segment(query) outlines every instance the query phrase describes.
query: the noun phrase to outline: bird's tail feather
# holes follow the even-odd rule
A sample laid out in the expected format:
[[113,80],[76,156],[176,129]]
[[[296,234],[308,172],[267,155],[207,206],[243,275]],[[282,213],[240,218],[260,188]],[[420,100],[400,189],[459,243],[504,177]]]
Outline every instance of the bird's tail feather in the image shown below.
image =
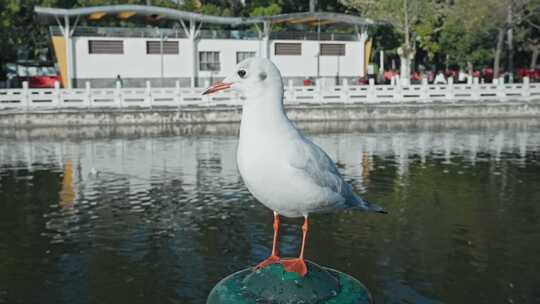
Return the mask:
[[371,212],[387,214],[388,212],[378,205],[374,203],[369,202],[359,197],[358,195],[354,194],[355,198],[356,198],[357,202],[356,206],[362,210],[367,212]]

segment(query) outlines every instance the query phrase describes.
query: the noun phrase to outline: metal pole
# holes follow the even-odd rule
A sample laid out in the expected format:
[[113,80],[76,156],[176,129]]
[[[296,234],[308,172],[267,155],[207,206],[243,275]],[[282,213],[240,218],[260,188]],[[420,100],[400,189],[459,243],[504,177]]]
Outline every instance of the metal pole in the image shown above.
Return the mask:
[[163,87],[164,83],[164,63],[163,44],[163,32],[164,31],[160,30],[160,67],[161,77],[160,81],[161,83],[161,87]]
[[64,18],[64,36],[66,52],[66,78],[65,80],[66,88],[71,88],[71,70],[70,72],[71,66],[71,58],[70,35],[70,25],[69,16],[65,15]]
[[339,55],[335,57],[337,57],[337,63],[336,80],[336,84],[334,85],[340,85],[340,57]]
[[271,28],[271,24],[269,21],[265,21],[263,25],[264,35],[264,44],[265,58],[270,58],[270,40]]
[[194,88],[198,86],[198,40],[197,38],[198,32],[196,29],[196,24],[194,20],[190,20],[189,25],[189,35],[192,45],[192,81],[191,86]]
[[320,37],[320,19],[318,19],[317,36],[318,44],[317,61],[317,83],[319,83],[320,79],[320,52],[321,48]]
[[384,74],[384,51],[382,50],[380,50],[380,61],[379,74],[382,75]]

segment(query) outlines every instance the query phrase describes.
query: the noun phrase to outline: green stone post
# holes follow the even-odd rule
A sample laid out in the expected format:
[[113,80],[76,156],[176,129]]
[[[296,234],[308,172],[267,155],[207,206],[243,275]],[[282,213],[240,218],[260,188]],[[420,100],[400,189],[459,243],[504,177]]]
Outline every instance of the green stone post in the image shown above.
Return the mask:
[[281,264],[274,264],[254,272],[253,268],[244,269],[227,277],[218,283],[209,294],[207,304],[224,304],[228,303],[243,304],[258,304],[262,303],[283,304],[301,303],[306,304],[314,303],[321,304],[365,304],[372,303],[371,295],[364,285],[350,276],[332,269],[322,267],[307,260],[308,274],[303,277],[295,273],[285,271]]

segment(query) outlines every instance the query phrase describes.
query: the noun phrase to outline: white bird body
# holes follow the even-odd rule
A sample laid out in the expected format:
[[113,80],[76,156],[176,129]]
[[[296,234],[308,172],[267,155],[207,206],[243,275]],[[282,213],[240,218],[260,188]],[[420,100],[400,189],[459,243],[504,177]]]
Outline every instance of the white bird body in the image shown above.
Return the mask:
[[316,212],[327,212],[356,206],[361,208],[368,209],[373,206],[361,200],[354,194],[350,185],[345,182],[332,161],[323,150],[302,135],[287,117],[283,108],[283,90],[281,77],[278,72],[279,79],[255,94],[247,94],[243,109],[237,158],[238,167],[242,177],[249,191],[263,204],[277,213],[289,217],[300,217]]
[[[303,276],[308,272],[304,259],[304,251],[308,228],[308,217],[310,213],[327,212],[348,208],[356,208],[366,211],[386,213],[381,207],[367,202],[355,195],[350,185],[346,183],[329,156],[320,148],[301,134],[287,117],[283,107],[283,84],[280,72],[269,60],[261,58],[251,58],[238,64],[234,74],[208,88],[203,94],[207,94],[230,88],[240,91],[245,97],[243,108],[237,157],[237,162],[240,173],[249,191],[263,204],[274,211],[274,238],[271,256],[255,267],[259,269],[275,263],[281,263],[285,270],[295,272]],[[302,244],[299,258],[284,260],[280,258],[277,244],[279,231],[279,215],[290,217],[304,217]]]

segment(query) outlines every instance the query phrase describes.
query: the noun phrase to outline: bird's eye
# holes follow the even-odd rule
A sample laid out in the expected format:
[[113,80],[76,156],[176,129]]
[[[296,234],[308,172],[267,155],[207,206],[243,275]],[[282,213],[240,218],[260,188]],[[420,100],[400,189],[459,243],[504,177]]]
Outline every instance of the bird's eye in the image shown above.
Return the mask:
[[245,78],[245,77],[247,73],[248,72],[244,69],[240,69],[240,71],[239,69],[237,73],[241,78]]

